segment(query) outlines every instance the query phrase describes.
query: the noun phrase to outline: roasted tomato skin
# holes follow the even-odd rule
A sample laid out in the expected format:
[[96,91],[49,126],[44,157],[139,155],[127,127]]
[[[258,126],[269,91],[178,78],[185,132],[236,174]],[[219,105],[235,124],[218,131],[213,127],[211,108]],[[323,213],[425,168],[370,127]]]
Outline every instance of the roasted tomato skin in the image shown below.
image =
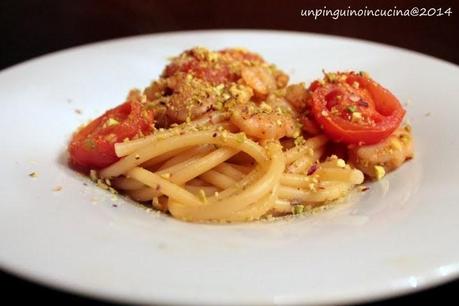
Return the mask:
[[389,91],[365,75],[349,72],[351,73],[334,73],[333,81],[313,82],[309,89],[311,93],[311,111],[315,120],[326,135],[334,141],[349,144],[375,144],[386,138],[399,127],[405,114],[405,111],[396,97]]
[[70,165],[80,171],[86,172],[92,169],[98,170],[107,166],[115,162],[119,159],[115,153],[114,144],[122,141],[151,133],[153,129],[154,116],[152,111],[147,109],[143,104],[138,101],[128,101],[106,112],[76,132],[73,136],[68,147],[68,151],[70,156]]

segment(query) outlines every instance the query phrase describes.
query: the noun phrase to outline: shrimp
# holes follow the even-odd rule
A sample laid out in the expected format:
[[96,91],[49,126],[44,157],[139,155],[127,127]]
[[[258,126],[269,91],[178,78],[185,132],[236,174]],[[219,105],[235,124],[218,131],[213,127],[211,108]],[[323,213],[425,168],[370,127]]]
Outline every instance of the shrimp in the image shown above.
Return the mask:
[[170,95],[162,98],[163,102],[162,104],[166,109],[166,114],[170,122],[182,123],[189,120],[193,120],[213,110],[217,101],[217,97],[215,92],[207,82],[192,77],[190,74],[178,73],[166,79],[167,89],[170,93]]
[[372,178],[379,178],[387,172],[392,171],[399,167],[407,160],[412,159],[414,152],[413,143],[410,126],[406,125],[406,126],[398,128],[394,133],[384,140],[382,142],[372,145],[355,146],[348,149],[350,163],[363,172]]
[[232,123],[248,136],[260,139],[279,139],[285,137],[295,137],[299,135],[299,125],[293,116],[288,112],[282,112],[274,111],[269,105],[265,103],[258,106],[252,102],[236,105],[232,110],[230,121]]
[[278,112],[287,112],[293,115],[294,116],[296,116],[296,110],[292,106],[284,97],[276,95],[277,94],[270,94],[266,99],[265,103],[269,105],[272,109],[277,111]]
[[321,129],[312,117],[310,110],[310,104],[311,96],[309,92],[305,87],[303,83],[289,85],[285,90],[285,99],[294,109],[300,113],[300,120],[302,124],[303,131],[312,136],[317,135],[321,133]]
[[255,94],[259,95],[264,96],[274,91],[277,87],[276,80],[271,72],[268,67],[260,66],[255,66],[253,67],[244,67],[241,72],[242,80],[250,87],[254,90]]
[[303,83],[299,83],[301,84],[294,84],[290,85],[286,88],[285,99],[296,109],[300,111],[303,110],[308,107],[309,101],[308,101],[310,96],[308,92]]

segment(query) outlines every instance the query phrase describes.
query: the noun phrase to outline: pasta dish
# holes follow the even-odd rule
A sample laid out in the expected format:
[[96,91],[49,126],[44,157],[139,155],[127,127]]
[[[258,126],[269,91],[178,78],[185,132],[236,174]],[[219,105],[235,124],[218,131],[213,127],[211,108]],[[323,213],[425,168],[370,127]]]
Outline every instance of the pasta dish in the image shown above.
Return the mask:
[[328,203],[344,197],[365,180],[380,179],[388,172],[396,169],[413,156],[413,144],[410,126],[402,123],[406,112],[396,97],[389,91],[377,83],[366,72],[324,72],[323,76],[310,84],[289,84],[289,77],[277,67],[267,62],[260,55],[241,49],[228,49],[213,51],[202,48],[192,48],[173,58],[163,71],[160,77],[143,90],[131,90],[125,102],[109,110],[74,133],[68,148],[71,167],[87,174],[96,182],[105,188],[125,194],[139,202],[146,203],[179,219],[192,222],[242,222],[262,219],[267,217],[301,213],[306,209]]

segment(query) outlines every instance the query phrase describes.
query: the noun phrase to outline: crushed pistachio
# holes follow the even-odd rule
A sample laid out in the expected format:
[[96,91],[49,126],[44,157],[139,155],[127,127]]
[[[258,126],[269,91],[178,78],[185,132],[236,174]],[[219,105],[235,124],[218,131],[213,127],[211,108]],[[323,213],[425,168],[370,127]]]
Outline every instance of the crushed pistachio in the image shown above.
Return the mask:
[[264,102],[263,101],[260,105],[260,109],[264,112],[270,113],[271,111],[272,113],[272,107],[268,104]]
[[325,79],[329,81],[330,82],[334,82],[338,80],[338,75],[336,73],[330,72],[328,73],[324,71],[326,70],[322,70],[323,73],[325,77]]
[[317,183],[310,183],[309,182],[308,187],[309,190],[314,192],[317,191]]
[[89,176],[92,181],[96,182],[98,178],[97,173],[97,171],[93,169],[91,169],[89,173]]
[[93,139],[89,138],[88,138],[84,140],[84,146],[87,150],[91,150],[95,149],[96,145]]
[[112,194],[116,194],[119,192],[117,190],[112,187],[108,187],[108,189]]
[[215,90],[220,93],[221,93],[224,88],[224,84],[220,84],[216,86],[215,85]]
[[352,115],[352,120],[354,121],[362,119],[362,114],[359,112],[353,112]]
[[216,62],[218,60],[219,56],[220,55],[216,52],[209,52],[207,56],[209,61],[214,62]]
[[28,174],[29,176],[34,178],[38,176],[38,172],[34,172],[36,171],[32,172]]
[[97,179],[96,184],[99,187],[105,190],[109,190],[110,187],[106,184],[105,183],[102,179]]
[[231,95],[227,93],[223,93],[222,96],[222,97],[224,100],[225,101],[229,100],[231,97]]
[[221,133],[221,137],[224,143],[225,142],[226,142],[228,138],[228,132],[225,130],[224,129]]
[[109,118],[106,122],[106,126],[108,127],[112,126],[120,124],[119,123],[119,121],[113,118]]
[[392,139],[390,142],[390,147],[398,151],[401,151],[402,150],[402,146],[399,140],[397,139]]
[[384,177],[386,172],[385,171],[384,167],[380,166],[381,165],[377,165],[375,166],[374,167],[375,177],[378,181],[379,180]]
[[171,177],[171,173],[162,173],[160,176],[165,179],[169,179]]
[[222,110],[224,105],[223,106],[223,102],[219,101],[218,100],[215,104],[215,106],[214,106],[216,110]]
[[304,211],[304,205],[296,205],[292,206],[292,214],[294,215],[298,215],[303,213]]
[[301,146],[305,144],[305,140],[303,136],[300,135],[298,136],[294,139],[294,143],[296,147]]
[[357,108],[353,105],[347,107],[347,111],[350,113],[353,113],[357,111]]
[[236,135],[236,139],[238,143],[244,143],[247,139],[246,135],[244,134],[246,133],[240,132],[242,133],[239,133]]
[[342,159],[337,159],[336,163],[337,167],[344,168],[346,165],[345,161]]
[[408,144],[410,141],[410,137],[406,135],[401,135],[399,138],[402,143],[404,144]]
[[[117,135],[115,133],[111,133],[107,135],[103,138],[106,140],[111,143],[115,143],[117,140]],[[95,143],[94,146],[95,148]],[[140,135],[139,136],[140,138]]]

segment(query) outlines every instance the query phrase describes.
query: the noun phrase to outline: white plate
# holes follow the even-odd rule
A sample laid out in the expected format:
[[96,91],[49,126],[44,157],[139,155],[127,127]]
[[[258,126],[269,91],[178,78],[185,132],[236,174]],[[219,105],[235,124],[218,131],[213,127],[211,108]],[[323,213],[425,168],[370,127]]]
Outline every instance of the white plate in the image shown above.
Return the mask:
[[[424,288],[457,277],[459,270],[459,199],[458,124],[459,70],[457,66],[416,53],[372,43],[329,36],[281,32],[251,31],[203,31],[143,36],[100,43],[63,51],[18,65],[0,73],[1,180],[0,185],[0,267],[33,280],[66,290],[115,301],[206,305],[241,304],[253,305],[354,302],[391,296]],[[291,75],[293,81],[309,81],[320,76],[323,68],[330,71],[348,69],[367,71],[406,103],[416,139],[416,158],[380,182],[371,184],[369,192],[352,196],[348,201],[325,213],[276,222],[229,225],[201,225],[184,223],[163,215],[149,213],[125,199],[118,199],[94,186],[66,166],[66,144],[74,128],[122,101],[133,86],[144,87],[159,74],[169,57],[195,45],[219,48],[241,46],[257,51]],[[34,171],[39,174],[35,179],[27,175]],[[56,186],[62,186],[62,191],[52,192]]]

